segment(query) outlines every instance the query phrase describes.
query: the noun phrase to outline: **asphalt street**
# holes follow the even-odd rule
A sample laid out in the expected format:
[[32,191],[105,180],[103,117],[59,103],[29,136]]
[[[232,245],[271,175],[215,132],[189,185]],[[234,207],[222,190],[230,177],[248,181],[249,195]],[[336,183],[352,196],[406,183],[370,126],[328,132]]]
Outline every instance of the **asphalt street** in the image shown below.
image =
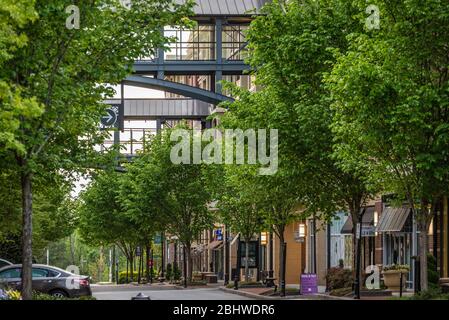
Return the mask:
[[150,288],[146,287],[138,288],[133,288],[115,287],[109,286],[111,287],[93,287],[92,289],[94,297],[98,300],[128,300],[140,293],[150,297],[153,300],[252,300],[249,298],[224,292],[216,288],[181,289],[167,288]]

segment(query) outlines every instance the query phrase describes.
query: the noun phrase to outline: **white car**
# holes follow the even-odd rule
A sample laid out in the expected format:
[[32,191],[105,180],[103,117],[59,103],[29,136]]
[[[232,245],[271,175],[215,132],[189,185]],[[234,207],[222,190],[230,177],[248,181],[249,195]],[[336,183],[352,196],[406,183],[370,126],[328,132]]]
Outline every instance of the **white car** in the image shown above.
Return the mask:
[[6,266],[12,265],[12,263],[6,260],[2,259],[0,259],[0,269]]

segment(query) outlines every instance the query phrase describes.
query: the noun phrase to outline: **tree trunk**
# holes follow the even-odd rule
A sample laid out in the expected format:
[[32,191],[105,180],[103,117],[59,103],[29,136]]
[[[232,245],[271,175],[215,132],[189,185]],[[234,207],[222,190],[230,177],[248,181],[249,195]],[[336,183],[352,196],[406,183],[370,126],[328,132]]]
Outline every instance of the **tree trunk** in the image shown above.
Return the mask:
[[421,291],[428,291],[428,264],[427,257],[429,249],[428,248],[428,229],[429,227],[427,223],[423,222],[420,226],[419,242],[419,246],[420,268],[420,273]]
[[130,282],[134,282],[134,255],[132,251],[131,250],[130,257]]
[[279,230],[280,249],[279,252],[279,279],[281,294],[283,296],[285,296],[286,278],[286,256],[285,258],[286,253],[285,246],[286,246],[285,242],[285,238],[284,234],[285,226],[282,226]]
[[245,282],[248,283],[249,281],[249,260],[248,262],[249,256],[249,241],[247,238],[245,241]]
[[104,248],[102,245],[100,248],[99,254],[100,252],[98,267],[98,278],[99,282],[102,282],[103,280],[104,262]]
[[191,243],[187,244],[186,249],[187,259],[188,281],[191,282],[193,277],[193,262],[191,252]]
[[[32,300],[32,174],[28,172],[23,172],[21,176],[22,202],[22,217],[23,221],[22,230],[22,300]],[[22,168],[26,166],[22,163]]]
[[141,249],[140,254],[140,255],[137,262],[138,262],[138,284],[142,283],[141,282],[141,277],[142,267],[141,269],[142,263],[142,257],[143,253]]
[[353,223],[353,269],[354,285],[353,283],[354,291],[354,295],[355,299],[360,299],[361,277],[362,272],[361,263],[361,246],[362,242],[361,229],[357,240],[358,233],[357,226],[360,222],[360,229],[363,217],[363,214],[360,214],[361,208],[361,203],[358,201],[353,201],[349,209]]
[[130,260],[128,256],[127,255],[126,264],[126,284],[130,283],[129,282],[129,262]]
[[184,284],[184,288],[187,288],[188,283],[187,282],[187,273],[188,275],[187,268],[186,246],[184,244],[183,246],[183,268]]
[[111,267],[112,271],[111,270],[112,276],[112,281],[113,283],[117,283],[116,270],[116,247],[117,246],[113,245],[112,250],[112,259],[111,263],[112,263]]
[[73,234],[71,234],[69,239],[70,243],[70,250],[71,260],[71,264],[74,265],[76,264],[75,259],[75,248]]
[[150,261],[150,246],[148,245],[146,245],[146,269],[145,267],[146,273],[146,280],[148,284],[150,281],[150,265],[149,267]]

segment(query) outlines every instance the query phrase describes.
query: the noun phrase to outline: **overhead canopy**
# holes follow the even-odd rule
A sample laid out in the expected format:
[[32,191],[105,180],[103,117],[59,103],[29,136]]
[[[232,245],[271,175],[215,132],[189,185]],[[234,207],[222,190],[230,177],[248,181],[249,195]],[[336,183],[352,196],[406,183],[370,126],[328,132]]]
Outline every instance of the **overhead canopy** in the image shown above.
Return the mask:
[[[365,207],[361,209],[362,211],[365,210],[365,211],[362,217],[362,227],[375,225],[374,224],[374,217],[375,207],[373,206],[368,206],[370,207]],[[352,234],[353,232],[353,223],[351,215],[350,215],[343,226],[341,230],[341,234]]]
[[212,241],[207,247],[208,250],[218,250],[221,246],[223,242],[224,241]]
[[[258,13],[260,8],[268,1],[266,0],[196,0],[196,6],[194,7],[194,11],[196,15],[204,15],[211,16],[224,15],[228,16],[243,15],[247,15],[251,14]],[[181,4],[186,2],[186,0],[176,0],[176,3]]]
[[404,207],[398,208],[388,207],[383,211],[376,229],[376,232],[403,232],[405,226],[410,214],[410,207]]

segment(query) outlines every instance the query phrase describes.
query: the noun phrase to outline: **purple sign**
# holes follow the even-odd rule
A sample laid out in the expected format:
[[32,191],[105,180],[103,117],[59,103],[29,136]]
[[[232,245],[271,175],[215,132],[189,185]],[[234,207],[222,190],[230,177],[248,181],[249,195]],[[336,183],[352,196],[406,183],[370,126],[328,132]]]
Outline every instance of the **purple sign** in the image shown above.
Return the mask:
[[304,295],[311,295],[319,293],[318,292],[317,274],[303,274],[302,273],[300,282],[301,286],[301,294]]

